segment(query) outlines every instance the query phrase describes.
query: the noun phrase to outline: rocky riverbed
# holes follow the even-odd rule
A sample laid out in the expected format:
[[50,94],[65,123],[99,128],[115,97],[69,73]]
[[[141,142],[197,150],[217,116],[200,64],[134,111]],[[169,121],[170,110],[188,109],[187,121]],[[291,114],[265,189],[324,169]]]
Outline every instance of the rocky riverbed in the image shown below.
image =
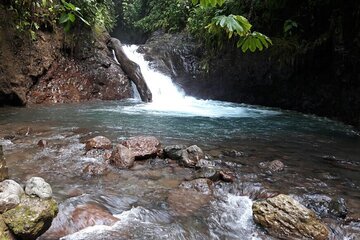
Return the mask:
[[[277,150],[269,147],[261,151],[264,146],[239,145],[235,148],[221,144],[217,146],[206,145],[202,142],[172,140],[146,135],[141,136],[132,134],[120,139],[117,133],[108,133],[104,130],[75,127],[59,129],[57,122],[41,122],[43,123],[2,124],[0,134],[1,141],[9,168],[10,177],[19,182],[25,182],[35,176],[40,176],[48,181],[52,186],[54,198],[59,202],[59,212],[48,231],[39,239],[147,239],[151,238],[164,239],[183,237],[189,239],[203,239],[224,237],[235,240],[239,235],[246,239],[309,238],[320,239],[340,239],[344,237],[355,239],[359,237],[359,218],[357,193],[356,186],[353,192],[349,192],[347,185],[352,184],[350,179],[344,179],[337,173],[324,170],[315,177],[305,173],[292,164],[291,157],[277,156]],[[358,171],[358,165],[339,161],[338,165],[349,171]]]

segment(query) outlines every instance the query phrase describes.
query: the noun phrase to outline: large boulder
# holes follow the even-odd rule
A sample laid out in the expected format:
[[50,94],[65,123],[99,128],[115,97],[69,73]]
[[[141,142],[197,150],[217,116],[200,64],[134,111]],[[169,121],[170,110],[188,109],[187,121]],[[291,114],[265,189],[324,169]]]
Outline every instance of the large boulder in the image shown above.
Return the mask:
[[85,144],[86,144],[85,147],[87,151],[91,150],[92,149],[110,149],[112,148],[112,144],[110,140],[107,138],[103,136],[97,136],[93,138],[87,140]]
[[8,178],[9,178],[8,169],[4,156],[3,152],[3,148],[1,144],[0,146],[0,181],[2,181]]
[[12,180],[5,180],[1,182],[0,183],[0,213],[2,213],[15,207],[20,203],[21,196],[25,193],[23,189],[19,184]]
[[35,239],[45,232],[51,225],[52,221],[56,216],[58,211],[58,207],[56,201],[52,199],[46,200],[35,197],[31,197],[24,195],[21,200],[20,204],[14,208],[3,213],[4,221],[8,227],[16,237],[17,239],[30,240]]
[[161,150],[161,146],[159,141],[156,137],[150,136],[136,136],[122,142],[122,144],[130,150],[135,159],[145,159],[153,157],[155,157],[159,154]]
[[266,228],[271,235],[286,239],[308,239],[323,240],[328,239],[329,231],[325,225],[319,221],[314,212],[308,209],[287,195],[281,194],[274,197],[254,202],[252,209],[255,222]]
[[52,189],[49,183],[46,182],[43,178],[39,177],[31,177],[26,183],[25,187],[25,191],[27,195],[33,195],[37,196],[42,199],[50,199],[52,196]]
[[131,151],[126,147],[124,145],[118,144],[114,149],[111,155],[110,160],[110,164],[111,164],[119,168],[129,168],[133,167],[135,159],[135,158]]

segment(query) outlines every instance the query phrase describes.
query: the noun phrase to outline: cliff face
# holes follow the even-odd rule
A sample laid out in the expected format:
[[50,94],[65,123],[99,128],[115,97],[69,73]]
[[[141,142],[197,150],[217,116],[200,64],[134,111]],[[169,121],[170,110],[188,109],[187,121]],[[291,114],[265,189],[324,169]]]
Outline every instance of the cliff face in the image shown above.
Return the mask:
[[93,38],[91,30],[85,30],[78,36],[78,40],[71,51],[65,47],[64,42],[67,38],[61,29],[42,30],[37,32],[37,40],[33,41],[25,34],[17,34],[13,26],[9,25],[12,15],[0,4],[0,105],[21,105],[37,103],[76,102],[94,99],[113,100],[131,97],[131,86],[128,79],[120,67],[113,59],[112,54],[105,45],[108,38],[107,34],[103,33]]

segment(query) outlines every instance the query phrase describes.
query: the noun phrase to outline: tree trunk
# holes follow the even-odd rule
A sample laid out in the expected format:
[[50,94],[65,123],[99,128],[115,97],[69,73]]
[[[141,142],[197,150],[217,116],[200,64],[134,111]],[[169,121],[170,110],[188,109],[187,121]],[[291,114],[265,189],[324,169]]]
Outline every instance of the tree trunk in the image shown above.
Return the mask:
[[127,75],[135,84],[142,100],[142,101],[147,102],[151,102],[152,100],[152,94],[146,83],[142,74],[139,65],[129,59],[124,52],[122,46],[121,42],[117,39],[115,38],[111,38],[108,44],[109,48],[113,49],[115,53],[115,55],[121,66],[124,71]]

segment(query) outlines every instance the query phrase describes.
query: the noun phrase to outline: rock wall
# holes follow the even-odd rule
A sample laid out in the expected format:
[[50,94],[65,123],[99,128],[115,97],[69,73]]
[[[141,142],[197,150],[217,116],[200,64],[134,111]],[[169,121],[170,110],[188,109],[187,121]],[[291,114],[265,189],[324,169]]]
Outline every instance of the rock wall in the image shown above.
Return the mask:
[[23,105],[37,103],[51,103],[76,102],[94,99],[113,100],[131,97],[131,86],[129,80],[120,67],[113,59],[112,54],[105,44],[109,37],[106,32],[95,35],[90,29],[84,29],[77,35],[77,39],[71,49],[66,44],[71,36],[63,34],[62,29],[44,29],[37,32],[37,41],[32,41],[27,34],[17,34],[14,28],[9,25],[12,15],[0,3],[0,105]]
[[184,33],[173,35],[156,32],[143,47],[143,51],[155,67],[168,74],[183,88],[188,95],[206,99],[213,99],[283,108],[329,117],[360,127],[360,79],[359,72],[360,62],[355,53],[351,53],[346,49],[338,49],[331,40],[326,42],[295,57],[285,58],[284,48],[280,45],[259,53],[242,53],[240,49],[229,46],[225,46],[224,50],[214,59],[209,62],[208,73],[202,68],[201,60],[206,57],[201,46]]

